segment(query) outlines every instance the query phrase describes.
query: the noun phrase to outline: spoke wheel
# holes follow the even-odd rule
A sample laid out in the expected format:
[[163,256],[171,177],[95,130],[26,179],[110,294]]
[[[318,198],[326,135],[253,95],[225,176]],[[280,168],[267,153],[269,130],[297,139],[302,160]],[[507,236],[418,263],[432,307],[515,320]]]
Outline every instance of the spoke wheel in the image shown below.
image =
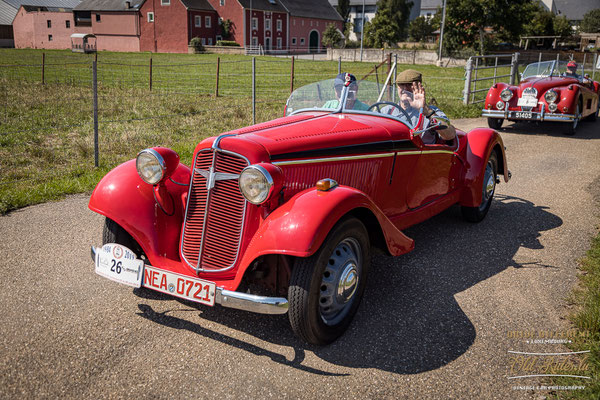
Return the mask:
[[320,249],[312,257],[296,259],[290,280],[288,299],[290,304],[289,317],[292,328],[299,337],[312,344],[328,344],[343,334],[349,325],[357,310],[363,294],[370,262],[369,243],[368,234],[365,227],[358,219],[349,218],[339,222],[329,234]]
[[479,222],[484,219],[491,205],[495,190],[497,177],[498,163],[496,153],[492,152],[486,164],[486,167],[484,173],[482,188],[482,200],[479,206],[475,207],[470,207],[462,206],[461,209],[463,217],[470,222]]

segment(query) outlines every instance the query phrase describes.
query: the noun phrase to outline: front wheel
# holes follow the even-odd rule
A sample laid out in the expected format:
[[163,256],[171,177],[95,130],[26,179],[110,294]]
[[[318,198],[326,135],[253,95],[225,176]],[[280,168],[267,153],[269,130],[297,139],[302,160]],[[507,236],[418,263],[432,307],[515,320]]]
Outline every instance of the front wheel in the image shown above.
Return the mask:
[[365,227],[357,218],[349,218],[341,221],[331,231],[318,251],[312,257],[296,259],[293,267],[288,294],[289,307],[288,314],[292,328],[298,336],[309,343],[321,345],[330,343],[342,335],[351,322],[358,308],[365,288],[367,275],[370,266],[369,237]]
[[493,118],[489,117],[487,118],[488,126],[492,129],[496,130],[500,129],[503,123],[503,119],[501,118]]
[[136,254],[137,258],[144,260],[147,264],[147,258],[141,247],[133,237],[129,233],[113,220],[107,217],[105,220],[103,231],[103,244],[112,243],[119,244],[128,248]]
[[491,205],[494,193],[495,193],[495,187],[497,178],[498,164],[496,153],[493,151],[488,159],[484,173],[482,189],[482,200],[479,206],[475,207],[470,207],[462,206],[461,209],[463,217],[470,222],[479,222],[484,219]]
[[580,117],[579,113],[581,108],[579,102],[576,107],[575,116],[574,120],[570,124],[565,132],[566,135],[571,136],[575,135],[578,125]]

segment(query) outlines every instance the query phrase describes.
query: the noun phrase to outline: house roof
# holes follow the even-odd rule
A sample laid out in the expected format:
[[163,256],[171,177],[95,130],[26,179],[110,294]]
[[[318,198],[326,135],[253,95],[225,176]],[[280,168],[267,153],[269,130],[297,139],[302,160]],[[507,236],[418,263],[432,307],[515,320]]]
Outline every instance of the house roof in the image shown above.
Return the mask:
[[181,0],[181,1],[185,7],[189,10],[208,11],[216,11],[212,6],[207,0]]
[[441,7],[443,3],[443,0],[421,0],[420,8],[423,9],[436,9],[437,7]]
[[[363,0],[354,0],[350,0],[349,5],[352,6],[362,6],[363,2]],[[378,0],[364,0],[366,5],[376,5],[376,4]],[[329,3],[334,7],[335,7],[339,4],[339,0],[329,0]]]
[[8,4],[17,10],[23,5],[43,7],[54,8],[73,8],[79,4],[81,0],[0,0],[0,2],[4,2]]
[[0,0],[0,25],[12,25],[12,23],[16,15],[18,10],[12,6],[2,0]]
[[[73,9],[76,11],[137,11],[141,6],[145,0],[83,0]],[[130,4],[130,8],[127,7],[127,2],[131,3]]]
[[588,0],[584,1],[578,0],[555,0],[555,5],[558,15],[564,15],[567,19],[572,21],[574,20],[578,21],[583,20],[583,16],[588,12],[594,9],[600,9],[600,0]]
[[291,16],[323,19],[328,20],[344,21],[342,18],[334,7],[330,4],[328,0],[278,0],[283,4],[290,14]]
[[248,9],[252,9],[265,11],[286,12],[286,10],[281,4],[280,0],[236,0],[241,4],[243,8]]

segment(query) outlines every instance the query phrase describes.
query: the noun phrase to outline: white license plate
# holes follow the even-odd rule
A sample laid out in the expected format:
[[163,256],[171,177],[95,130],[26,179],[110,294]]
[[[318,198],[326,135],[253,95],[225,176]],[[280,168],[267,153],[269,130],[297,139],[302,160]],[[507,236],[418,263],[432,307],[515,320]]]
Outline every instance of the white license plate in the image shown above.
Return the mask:
[[145,264],[144,273],[143,286],[163,293],[211,306],[215,304],[216,283],[175,273],[159,269]]
[[129,249],[123,245],[109,243],[100,248],[96,248],[95,269],[96,273],[102,276],[120,283],[139,288],[141,284],[144,264],[142,260],[137,259],[135,254]]
[[535,97],[522,97],[518,99],[518,106],[533,107],[537,106],[538,102],[537,98]]
[[532,119],[532,112],[515,112],[515,117],[517,118],[528,119]]

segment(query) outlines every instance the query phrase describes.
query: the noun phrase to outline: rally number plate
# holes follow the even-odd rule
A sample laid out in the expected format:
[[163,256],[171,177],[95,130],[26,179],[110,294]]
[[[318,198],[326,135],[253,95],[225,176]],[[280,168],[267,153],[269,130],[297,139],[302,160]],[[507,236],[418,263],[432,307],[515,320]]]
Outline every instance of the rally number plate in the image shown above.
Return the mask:
[[532,119],[532,112],[516,112],[515,115],[516,118],[528,119]]
[[538,102],[537,98],[535,97],[523,97],[518,99],[517,105],[523,107],[533,107],[537,106]]
[[144,271],[143,286],[163,293],[211,306],[215,304],[216,283],[197,278],[181,275],[146,265]]
[[136,258],[136,256],[131,250],[124,246],[117,244],[110,243],[102,246],[102,248],[96,249],[95,268],[96,273],[102,276],[120,283],[139,288],[141,285],[143,270],[143,261]]

